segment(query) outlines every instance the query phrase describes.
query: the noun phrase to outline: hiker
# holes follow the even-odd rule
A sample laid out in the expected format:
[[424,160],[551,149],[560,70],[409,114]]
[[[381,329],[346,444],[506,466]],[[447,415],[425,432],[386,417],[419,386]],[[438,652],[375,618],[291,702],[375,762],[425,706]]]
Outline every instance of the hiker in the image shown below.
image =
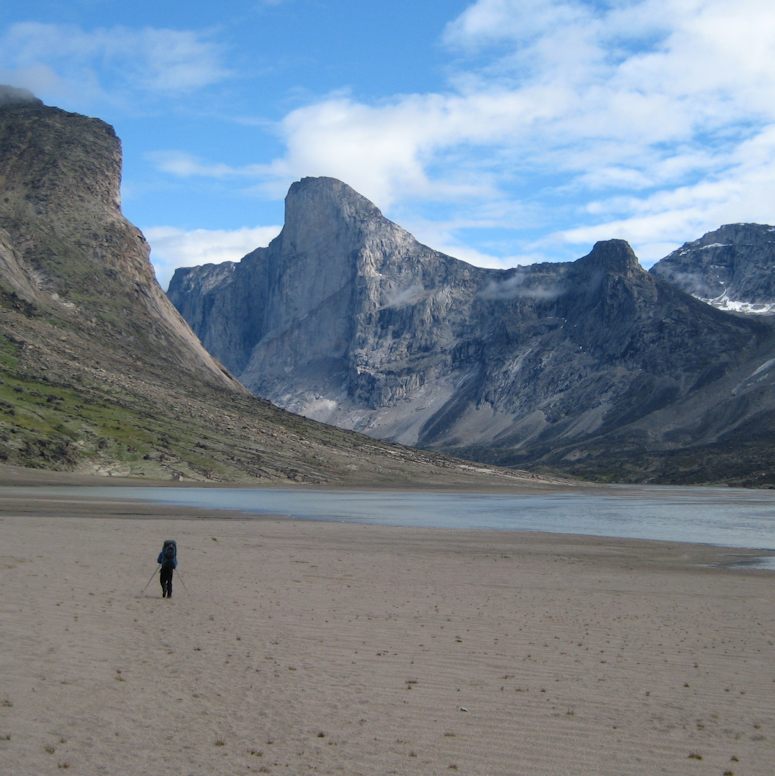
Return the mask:
[[157,559],[157,563],[161,565],[160,574],[160,582],[162,589],[162,597],[171,598],[172,594],[172,584],[173,572],[177,565],[176,548],[176,540],[165,540],[162,549]]

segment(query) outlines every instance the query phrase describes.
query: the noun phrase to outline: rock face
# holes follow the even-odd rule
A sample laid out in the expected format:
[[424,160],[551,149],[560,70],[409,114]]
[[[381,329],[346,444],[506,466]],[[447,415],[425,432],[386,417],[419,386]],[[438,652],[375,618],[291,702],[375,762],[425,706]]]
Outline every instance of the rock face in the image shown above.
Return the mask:
[[[292,186],[286,200],[286,227],[267,249],[259,249],[239,262],[177,270],[167,292],[211,352],[223,354],[225,364],[259,395],[272,397],[288,409],[321,420],[415,444],[423,424],[453,391],[444,381],[452,374],[457,345],[476,329],[469,317],[484,276],[474,268],[422,246],[411,235],[383,217],[374,205],[337,180],[309,178]],[[380,416],[379,411],[406,402],[412,403],[412,421]]]
[[654,265],[650,271],[698,298],[721,309],[750,314],[775,314],[775,227],[757,224],[730,224],[708,233],[698,240],[686,244]]
[[742,319],[716,310],[643,270],[629,246],[619,239],[596,244],[590,254],[573,263],[545,263],[503,271],[477,268],[423,246],[344,183],[319,177],[295,183],[287,194],[285,228],[267,248],[254,251],[239,262],[177,270],[167,294],[208,348],[254,392],[296,412],[378,437],[500,464],[554,467],[588,477],[685,481],[720,479],[723,467],[738,477],[752,466],[746,454],[732,467],[707,453],[755,417],[771,430],[775,398],[765,399],[775,377],[773,331],[766,322]]
[[[119,205],[121,148],[113,129],[101,121],[47,107],[26,92],[0,86],[0,463],[112,475],[201,480],[328,483],[339,482],[486,482],[469,466],[434,455],[395,447],[294,416],[250,395],[204,348],[155,281],[145,237],[122,216]],[[503,482],[505,475],[491,472],[491,477]]]
[[39,307],[50,308],[82,329],[99,328],[101,335],[122,342],[129,364],[133,355],[142,350],[146,359],[159,361],[160,367],[171,362],[225,388],[237,389],[235,383],[201,346],[157,284],[149,259],[149,248],[142,234],[122,216],[120,209],[121,146],[111,126],[100,121],[48,107],[19,90],[4,90],[0,108],[0,271],[5,288]]

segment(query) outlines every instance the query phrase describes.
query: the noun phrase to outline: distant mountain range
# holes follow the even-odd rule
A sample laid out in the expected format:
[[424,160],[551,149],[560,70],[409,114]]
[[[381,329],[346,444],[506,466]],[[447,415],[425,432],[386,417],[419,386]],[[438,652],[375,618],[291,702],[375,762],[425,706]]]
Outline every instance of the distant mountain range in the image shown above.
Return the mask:
[[378,437],[491,463],[555,470],[604,480],[775,483],[775,326],[770,316],[741,316],[722,311],[689,295],[763,308],[774,302],[771,227],[731,225],[688,245],[645,272],[626,242],[613,240],[596,244],[590,254],[571,263],[544,263],[502,271],[475,267],[422,245],[344,183],[330,178],[306,178],[290,187],[283,231],[272,243],[235,262],[177,270],[167,294],[207,348],[253,392],[297,413]]
[[149,248],[141,232],[122,216],[119,205],[121,145],[112,128],[104,122],[45,106],[26,91],[0,86],[0,464],[101,474],[189,480],[304,483],[466,483],[479,486],[500,482],[533,482],[536,478],[489,471],[431,453],[391,445],[292,415],[250,394],[204,348],[158,286],[149,259]]

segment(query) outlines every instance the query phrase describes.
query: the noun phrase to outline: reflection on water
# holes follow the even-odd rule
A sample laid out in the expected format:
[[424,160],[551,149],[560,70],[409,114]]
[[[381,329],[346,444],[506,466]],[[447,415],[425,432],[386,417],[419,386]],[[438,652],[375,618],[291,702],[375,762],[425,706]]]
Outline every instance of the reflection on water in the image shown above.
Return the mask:
[[[338,490],[275,488],[236,489],[226,488],[77,488],[81,493],[107,498],[134,499],[263,515],[281,515],[302,519],[438,528],[536,531],[715,544],[724,546],[775,549],[775,492],[719,488],[613,486],[591,490],[572,489],[543,493],[501,493]],[[73,494],[74,488],[56,489],[64,493]]]

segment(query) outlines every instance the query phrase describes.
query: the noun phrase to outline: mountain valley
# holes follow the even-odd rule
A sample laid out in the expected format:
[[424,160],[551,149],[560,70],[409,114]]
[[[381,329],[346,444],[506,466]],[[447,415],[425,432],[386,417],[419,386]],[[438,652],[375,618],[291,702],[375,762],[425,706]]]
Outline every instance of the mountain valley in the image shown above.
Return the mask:
[[477,484],[536,482],[535,476],[476,467],[435,454],[388,444],[292,415],[252,395],[205,350],[158,285],[149,258],[149,247],[140,231],[126,220],[120,210],[121,145],[112,127],[99,120],[48,107],[28,93],[4,86],[0,91],[0,463],[11,466],[180,481],[378,484],[382,483]]
[[422,245],[348,185],[331,178],[305,178],[290,187],[282,233],[240,261],[177,270],[166,296],[156,283],[144,235],[123,217],[120,207],[121,145],[113,129],[102,121],[48,107],[28,93],[5,87],[0,92],[0,464],[106,475],[221,482],[492,484],[539,482],[539,474],[617,481],[775,485],[772,442],[775,412],[775,317],[737,314],[736,309],[765,313],[773,303],[771,226],[731,224],[688,244],[645,273],[626,241],[604,240],[576,262],[546,262],[502,271],[476,267]]

